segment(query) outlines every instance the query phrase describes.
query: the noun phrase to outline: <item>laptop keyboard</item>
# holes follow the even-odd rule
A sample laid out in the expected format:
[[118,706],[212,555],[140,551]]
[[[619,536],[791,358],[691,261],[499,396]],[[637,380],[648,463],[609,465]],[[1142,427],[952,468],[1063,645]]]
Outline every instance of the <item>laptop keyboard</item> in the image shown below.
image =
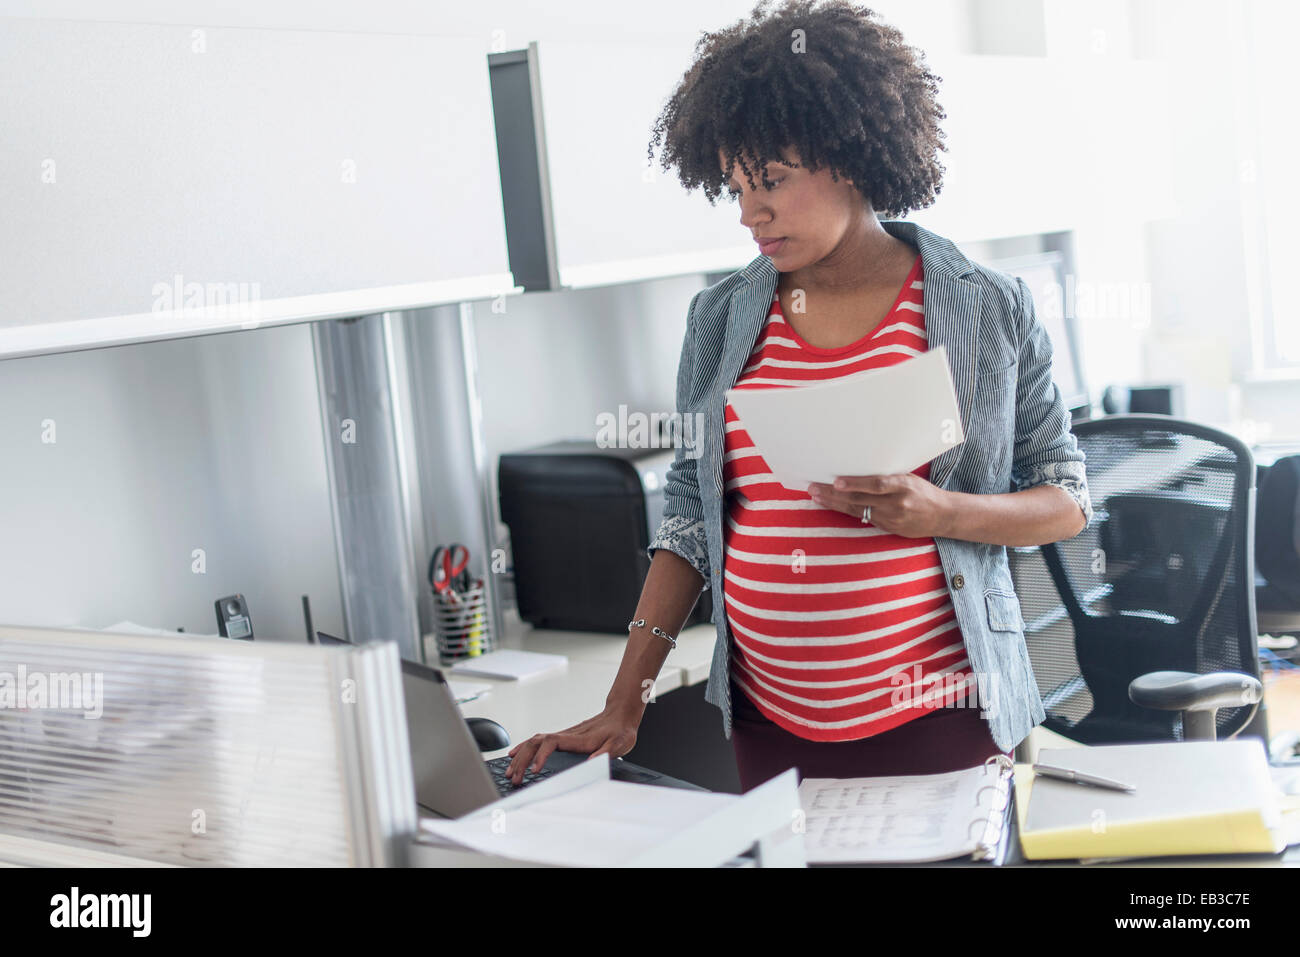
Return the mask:
[[556,773],[553,769],[544,767],[541,772],[526,771],[520,784],[516,786],[506,773],[512,759],[508,755],[484,762],[500,795],[506,795],[536,782],[547,778]]

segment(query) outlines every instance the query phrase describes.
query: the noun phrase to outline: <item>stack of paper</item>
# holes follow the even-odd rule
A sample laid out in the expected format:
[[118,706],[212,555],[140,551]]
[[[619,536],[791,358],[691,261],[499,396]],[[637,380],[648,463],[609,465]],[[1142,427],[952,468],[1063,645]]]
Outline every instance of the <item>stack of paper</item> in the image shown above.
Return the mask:
[[[795,772],[791,770],[742,795],[652,786],[609,780],[609,755],[603,754],[456,820],[424,819],[419,824],[425,836],[501,858],[562,866],[720,866],[749,848],[758,838],[778,832],[794,842],[800,837],[790,827],[798,807]],[[803,864],[802,844],[794,854],[799,865]]]
[[509,812],[502,819],[481,813],[453,821],[424,820],[424,829],[479,851],[517,859],[574,866],[620,866],[657,846],[681,828],[698,822],[733,801],[735,796],[670,788],[655,788],[607,779]]

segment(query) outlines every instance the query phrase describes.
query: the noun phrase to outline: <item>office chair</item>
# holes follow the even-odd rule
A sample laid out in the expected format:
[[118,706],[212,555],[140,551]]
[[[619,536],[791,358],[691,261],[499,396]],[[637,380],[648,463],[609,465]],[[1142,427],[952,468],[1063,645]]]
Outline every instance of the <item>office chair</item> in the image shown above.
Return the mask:
[[1257,569],[1264,580],[1262,585],[1257,578],[1256,594],[1258,625],[1261,633],[1274,636],[1300,635],[1300,454],[1279,458],[1271,467],[1262,470],[1258,491],[1255,552]]
[[1015,549],[1014,573],[1026,624],[1026,643],[1047,714],[1043,727],[1083,744],[1228,738],[1249,725],[1261,701],[1254,593],[1254,460],[1248,448],[1235,437],[1206,426],[1161,415],[1116,415],[1077,423],[1072,429],[1084,454],[1094,518],[1076,538],[1031,549]]

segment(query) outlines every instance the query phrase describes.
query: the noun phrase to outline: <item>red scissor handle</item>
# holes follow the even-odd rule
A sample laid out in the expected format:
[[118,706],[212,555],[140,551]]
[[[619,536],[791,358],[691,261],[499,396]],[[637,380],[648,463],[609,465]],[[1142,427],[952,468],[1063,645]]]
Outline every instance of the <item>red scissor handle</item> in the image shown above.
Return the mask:
[[449,589],[458,576],[466,569],[469,561],[469,554],[467,548],[460,544],[453,544],[445,547],[440,545],[435,551],[430,564],[429,574],[430,582],[436,591],[440,593]]

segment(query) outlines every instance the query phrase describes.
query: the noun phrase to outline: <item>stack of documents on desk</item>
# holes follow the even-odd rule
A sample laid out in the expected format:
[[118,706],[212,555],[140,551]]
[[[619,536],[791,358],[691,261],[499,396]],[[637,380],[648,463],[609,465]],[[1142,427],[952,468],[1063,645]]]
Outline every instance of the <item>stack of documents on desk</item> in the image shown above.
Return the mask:
[[759,837],[783,828],[789,834],[797,801],[793,769],[742,795],[649,786],[609,780],[609,755],[603,754],[456,820],[423,819],[420,823],[423,841],[457,845],[500,858],[561,866],[719,866],[746,850]]
[[1288,842],[1262,742],[1254,737],[1222,741],[1190,741],[1040,750],[1038,762],[1069,768],[1135,785],[1137,791],[1130,793],[1036,776],[1029,765],[1016,765],[1016,799],[1023,855],[1028,859],[1140,857],[1248,853],[1280,853]]

